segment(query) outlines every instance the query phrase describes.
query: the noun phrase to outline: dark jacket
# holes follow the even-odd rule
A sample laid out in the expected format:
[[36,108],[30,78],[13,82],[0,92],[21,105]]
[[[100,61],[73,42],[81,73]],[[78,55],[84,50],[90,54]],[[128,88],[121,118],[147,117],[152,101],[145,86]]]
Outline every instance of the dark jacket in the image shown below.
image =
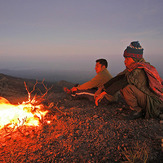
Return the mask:
[[[146,94],[147,98],[146,109],[146,118],[158,116],[160,112],[158,109],[158,107],[163,101],[160,99],[162,99],[162,95],[158,94],[150,87],[149,83],[150,83],[147,73],[144,68],[134,68],[132,69],[126,69],[115,77],[105,84],[104,85],[104,91],[108,94],[113,95],[113,94],[121,89],[122,89],[129,84],[133,85],[141,91]],[[162,84],[159,87],[161,92],[163,89]]]

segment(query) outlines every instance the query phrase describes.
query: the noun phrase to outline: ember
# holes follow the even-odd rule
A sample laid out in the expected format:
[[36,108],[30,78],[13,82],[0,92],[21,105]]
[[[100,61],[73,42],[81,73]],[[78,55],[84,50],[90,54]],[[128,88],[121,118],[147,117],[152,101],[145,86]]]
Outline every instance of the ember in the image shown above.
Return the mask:
[[39,111],[42,109],[43,105],[41,105],[33,106],[32,104],[28,104],[24,103],[17,105],[13,105],[8,102],[9,103],[4,103],[4,101],[8,101],[7,100],[1,97],[0,102],[0,128],[2,128],[6,125],[9,125],[11,127],[19,126],[24,124],[25,125],[32,126],[30,125],[38,126],[40,121],[41,121],[42,117],[48,112],[46,111]]
[[11,104],[8,100],[2,97],[0,97],[0,129],[4,127],[5,126],[14,128],[22,125],[33,126],[38,126],[48,111],[43,111],[44,107],[44,105],[40,103],[43,99],[43,98],[47,92],[48,91],[46,87],[44,86],[46,89],[46,93],[38,100],[36,100],[36,95],[31,101],[31,94],[35,89],[37,82],[36,83],[34,86],[32,91],[30,92],[28,91],[26,83],[25,84],[26,89],[28,93],[28,101],[24,102],[23,102],[20,104],[15,105]]

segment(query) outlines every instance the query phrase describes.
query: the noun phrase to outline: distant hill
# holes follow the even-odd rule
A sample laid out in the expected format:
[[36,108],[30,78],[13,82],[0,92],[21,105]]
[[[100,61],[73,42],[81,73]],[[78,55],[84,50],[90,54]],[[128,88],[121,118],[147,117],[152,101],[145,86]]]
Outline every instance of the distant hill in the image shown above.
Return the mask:
[[[36,80],[32,79],[28,79],[15,77],[7,75],[0,73],[0,96],[1,96],[8,99],[8,101],[11,97],[13,100],[13,97],[27,96],[28,94],[26,89],[25,86],[24,82],[26,82],[27,88],[29,92],[33,90],[33,86],[36,84]],[[42,83],[43,82],[44,84],[47,88],[52,88],[48,91],[51,92],[63,92],[63,87],[69,87],[69,88],[73,86],[73,83],[67,82],[67,81],[51,82],[43,81],[38,81],[38,84],[36,86],[35,92],[38,93],[42,92],[43,94],[46,91]]]
[[0,69],[0,73],[16,77],[28,79],[34,79],[41,80],[45,79],[46,81],[53,82],[58,82],[63,80],[66,81],[75,83],[79,83],[80,84],[85,82],[89,80],[94,77],[95,73],[92,69],[92,71],[85,71],[79,70],[81,71],[74,70],[70,71],[66,70],[38,70],[34,69],[20,70]]

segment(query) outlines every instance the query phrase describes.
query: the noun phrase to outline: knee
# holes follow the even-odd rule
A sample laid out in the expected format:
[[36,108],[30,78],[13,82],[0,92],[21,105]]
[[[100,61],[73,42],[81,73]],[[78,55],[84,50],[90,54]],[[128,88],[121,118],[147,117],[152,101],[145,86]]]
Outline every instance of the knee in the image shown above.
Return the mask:
[[133,90],[131,89],[135,88],[135,86],[130,84],[128,85],[127,86],[122,89],[124,90]]
[[133,85],[128,85],[122,89],[121,90],[122,95],[129,94],[131,93],[135,86]]

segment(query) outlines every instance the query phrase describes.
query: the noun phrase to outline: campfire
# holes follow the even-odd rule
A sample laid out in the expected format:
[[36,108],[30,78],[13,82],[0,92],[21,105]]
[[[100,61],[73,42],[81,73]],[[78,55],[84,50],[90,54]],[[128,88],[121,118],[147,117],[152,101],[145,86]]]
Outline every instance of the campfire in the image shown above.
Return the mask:
[[45,112],[44,107],[43,103],[42,105],[43,100],[49,89],[45,86],[43,82],[42,83],[46,91],[45,93],[38,97],[38,96],[35,95],[31,100],[31,95],[35,90],[35,88],[38,83],[37,80],[34,86],[32,91],[29,91],[25,82],[24,82],[26,90],[27,90],[28,94],[28,100],[16,105],[12,104],[6,99],[2,97],[0,97],[0,129],[1,129],[7,126],[7,127],[16,128],[23,125],[30,126],[39,126],[43,121],[44,116],[46,115],[48,111],[46,110]]

